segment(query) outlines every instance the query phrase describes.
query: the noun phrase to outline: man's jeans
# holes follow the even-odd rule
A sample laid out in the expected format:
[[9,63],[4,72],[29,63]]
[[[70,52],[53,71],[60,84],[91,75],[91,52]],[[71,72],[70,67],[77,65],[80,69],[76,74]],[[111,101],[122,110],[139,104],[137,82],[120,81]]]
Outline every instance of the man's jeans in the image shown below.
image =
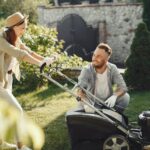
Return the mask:
[[130,97],[128,93],[125,94],[117,99],[116,103],[114,108],[119,112],[123,112],[127,107],[129,103],[130,99]]

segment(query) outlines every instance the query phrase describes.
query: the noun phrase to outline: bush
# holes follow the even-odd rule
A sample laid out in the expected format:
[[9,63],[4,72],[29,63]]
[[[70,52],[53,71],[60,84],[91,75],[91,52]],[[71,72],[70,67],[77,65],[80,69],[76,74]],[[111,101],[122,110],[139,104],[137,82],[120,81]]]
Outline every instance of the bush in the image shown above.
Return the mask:
[[[60,53],[60,60],[59,58],[58,62],[54,63],[51,67],[55,66],[57,64],[63,64],[63,68],[81,67],[83,64],[82,58],[75,56],[75,55],[70,57],[65,53],[60,50],[63,48],[63,41],[58,41],[57,37],[57,33],[56,29],[50,29],[45,27],[33,25],[30,25],[26,33],[23,38],[24,43],[28,46],[34,51],[43,56],[49,56],[53,53],[58,52],[56,53]],[[22,76],[22,85],[33,88],[40,86],[46,83],[46,80],[41,77],[40,78],[39,67],[25,63],[23,63],[21,64]]]
[[37,6],[42,3],[43,4],[48,4],[48,0],[39,0],[41,1],[37,0],[32,1],[30,0],[20,0],[22,1],[18,0],[0,0],[0,16],[1,18],[5,18],[10,15],[14,13],[15,12],[19,11],[28,15],[29,15],[29,18],[30,22],[35,23],[37,22]]
[[150,0],[143,0],[143,8],[144,6],[143,13],[143,20],[146,24],[149,31],[150,31],[150,8],[149,10],[150,6]]
[[1,28],[5,26],[5,22],[4,19],[0,19],[0,31],[1,29]]
[[125,72],[125,78],[128,86],[135,89],[140,90],[150,89],[150,33],[147,29],[145,23],[140,23],[137,28],[133,42],[131,46],[131,53],[129,57],[126,62],[127,69]]

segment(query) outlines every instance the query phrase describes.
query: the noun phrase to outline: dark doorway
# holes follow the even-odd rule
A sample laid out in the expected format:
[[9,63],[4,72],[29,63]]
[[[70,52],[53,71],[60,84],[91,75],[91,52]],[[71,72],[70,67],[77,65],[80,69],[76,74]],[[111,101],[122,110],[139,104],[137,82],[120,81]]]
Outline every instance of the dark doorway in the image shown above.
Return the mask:
[[86,60],[90,61],[91,59],[92,53],[91,53],[95,48],[97,44],[98,36],[98,29],[92,28],[92,26],[87,26],[86,22],[78,15],[74,14],[70,14],[66,16],[59,22],[58,23],[57,27],[58,33],[58,38],[59,40],[62,39],[65,41],[64,47],[64,51],[65,51],[70,55],[76,54],[76,55],[81,57],[85,60]]

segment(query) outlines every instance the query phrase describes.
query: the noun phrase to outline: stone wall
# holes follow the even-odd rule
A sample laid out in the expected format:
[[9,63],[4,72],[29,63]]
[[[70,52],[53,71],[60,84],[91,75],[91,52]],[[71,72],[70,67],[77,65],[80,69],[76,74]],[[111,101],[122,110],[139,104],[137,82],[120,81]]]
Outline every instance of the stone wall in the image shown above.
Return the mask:
[[56,26],[58,21],[60,21],[64,17],[69,14],[77,14],[83,18],[87,24],[99,29],[99,41],[103,42],[107,42],[112,48],[113,50],[113,54],[111,58],[111,62],[118,64],[123,64],[127,57],[130,53],[130,47],[134,36],[134,32],[137,26],[142,20],[142,14],[143,8],[141,4],[110,3],[106,4],[78,5],[73,5],[57,7],[41,6],[38,7],[39,24],[44,25],[51,27],[55,27]]

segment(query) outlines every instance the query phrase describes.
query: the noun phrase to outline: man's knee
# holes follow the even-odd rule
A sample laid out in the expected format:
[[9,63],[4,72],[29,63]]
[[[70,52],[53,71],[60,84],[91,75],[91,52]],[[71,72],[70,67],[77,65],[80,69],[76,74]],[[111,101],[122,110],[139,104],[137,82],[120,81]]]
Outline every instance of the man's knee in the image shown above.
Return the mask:
[[126,103],[128,106],[130,99],[130,95],[127,93],[124,94],[124,95],[119,98],[119,101],[123,103]]
[[114,106],[118,109],[116,110],[124,111],[128,105],[130,100],[130,95],[127,93],[124,94],[124,95],[117,99],[116,106]]

